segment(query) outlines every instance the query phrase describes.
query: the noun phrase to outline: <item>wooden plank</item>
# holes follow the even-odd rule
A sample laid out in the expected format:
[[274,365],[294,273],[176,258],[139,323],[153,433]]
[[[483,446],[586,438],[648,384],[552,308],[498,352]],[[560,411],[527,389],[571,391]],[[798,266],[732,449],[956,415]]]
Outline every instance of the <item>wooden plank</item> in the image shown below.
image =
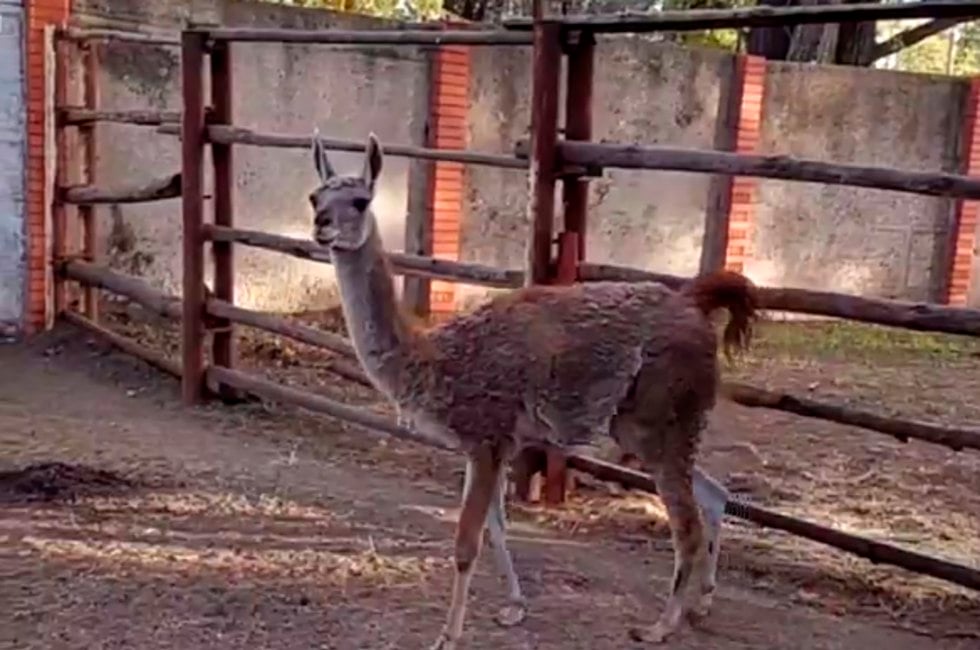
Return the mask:
[[739,154],[729,152],[707,151],[669,147],[590,143],[563,141],[559,145],[561,159],[564,164],[587,166],[696,172],[768,178],[873,188],[934,196],[980,199],[980,179],[950,173],[907,171],[889,168],[823,162],[777,155]]
[[149,349],[129,338],[107,329],[79,314],[67,310],[61,316],[67,321],[95,335],[111,345],[126,353],[136,357],[165,372],[177,378],[181,377],[181,369],[178,362]]
[[152,202],[180,197],[182,192],[182,175],[178,173],[154,180],[142,185],[117,188],[106,188],[88,185],[60,188],[59,194],[63,203],[81,205],[135,203]]
[[183,290],[182,315],[182,397],[185,405],[194,405],[202,400],[205,392],[204,355],[205,324],[204,261],[203,257],[204,189],[205,113],[204,72],[205,38],[198,32],[184,32],[182,36],[181,54],[182,70],[182,236]]
[[[919,331],[927,331],[980,337],[980,310],[936,304],[901,301],[795,288],[756,287],[761,309],[827,316]],[[579,266],[580,281],[625,281],[632,282],[655,281],[674,288],[682,286],[692,279],[683,277],[612,265],[586,263]]]
[[217,367],[210,367],[207,372],[209,383],[216,388],[225,385],[265,399],[298,406],[314,412],[322,413],[359,426],[373,434],[382,433],[399,439],[453,451],[455,447],[442,441],[427,437],[419,432],[397,425],[393,421],[366,408],[355,407],[309,392],[280,385],[265,379],[253,376],[240,371]]
[[179,298],[164,293],[154,288],[142,279],[113,271],[107,268],[79,260],[72,260],[59,265],[59,274],[90,286],[98,287],[129,298],[152,312],[164,317],[176,320],[181,318],[182,312]]
[[58,122],[63,125],[82,125],[100,122],[104,122],[137,125],[149,125],[180,124],[180,111],[138,110],[103,110],[73,107],[63,107],[58,109]]
[[[893,545],[846,533],[818,524],[773,511],[739,500],[729,500],[726,506],[726,513],[737,518],[755,523],[761,526],[783,531],[833,547],[869,560],[873,563],[897,566],[918,573],[935,577],[976,590],[980,590],[980,570],[903,549]],[[569,466],[601,479],[656,494],[655,479],[647,474],[596,459],[577,455],[568,455]]]
[[[394,144],[384,144],[385,155],[516,169],[526,169],[528,165],[527,161],[514,156],[447,149],[434,149]],[[259,133],[245,128],[216,125],[208,128],[209,139],[212,143],[254,146],[304,149],[310,147],[311,135],[290,135]],[[361,141],[324,138],[323,142],[326,149],[333,151],[363,152],[366,144]],[[179,129],[169,125],[158,127],[157,132],[170,135],[179,135]]]
[[888,417],[865,411],[827,403],[778,391],[773,391],[741,383],[725,382],[721,393],[728,399],[746,407],[774,409],[808,417],[832,421],[841,424],[860,427],[889,435],[903,442],[916,439],[947,447],[957,452],[967,448],[980,450],[980,428],[954,427],[928,422]]
[[[521,271],[500,269],[484,265],[458,262],[394,252],[389,252],[389,258],[397,274],[418,276],[490,287],[509,288],[520,286],[523,276]],[[331,264],[329,250],[311,241],[256,231],[205,225],[204,236],[214,241],[229,241],[270,250],[274,250],[312,261]]]

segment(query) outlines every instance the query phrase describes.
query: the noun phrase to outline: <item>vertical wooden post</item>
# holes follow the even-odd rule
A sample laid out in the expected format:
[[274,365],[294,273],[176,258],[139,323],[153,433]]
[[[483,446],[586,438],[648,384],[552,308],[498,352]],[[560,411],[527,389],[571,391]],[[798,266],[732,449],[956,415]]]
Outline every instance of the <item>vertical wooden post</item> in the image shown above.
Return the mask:
[[[567,140],[590,141],[592,136],[592,100],[595,40],[593,34],[580,31],[567,45],[565,136]],[[589,181],[587,177],[567,175],[562,177],[563,220],[564,228],[558,239],[558,260],[551,282],[557,284],[571,284],[577,281],[578,263],[585,259]],[[551,449],[547,452],[544,492],[546,504],[557,505],[564,501],[570,483],[564,454],[559,449]]]
[[[722,270],[725,265],[726,252],[728,245],[729,223],[734,178],[730,175],[716,174],[711,176],[699,268],[699,274],[705,274]],[[720,151],[735,151],[737,147],[746,59],[743,55],[732,58],[732,71],[726,84],[722,87],[719,98],[719,109],[714,140],[714,149]]]
[[[99,43],[94,41],[88,41],[83,52],[84,107],[97,111],[100,104],[98,83],[99,53]],[[79,206],[79,216],[82,235],[82,255],[88,261],[94,263],[97,259],[98,233],[96,207],[92,205]],[[83,183],[94,186],[97,181],[97,162],[96,123],[92,122],[79,128],[80,140],[85,153]],[[92,286],[86,286],[83,293],[84,314],[93,321],[98,321],[99,295],[98,289]]]
[[[595,42],[594,35],[588,32],[582,32],[577,35],[577,41],[569,45],[566,76],[567,82],[565,121],[565,138],[571,141],[590,141],[592,137],[592,99],[593,91]],[[562,181],[564,213],[564,231],[576,233],[578,242],[577,258],[580,262],[585,259],[589,179],[582,176],[577,177],[565,176]]]
[[[534,26],[531,136],[530,143],[529,210],[532,224],[527,250],[526,284],[544,284],[551,281],[553,232],[557,170],[557,141],[561,62],[561,25],[538,18]],[[530,497],[531,478],[540,465],[540,452],[528,449],[521,453],[513,467],[516,498],[527,501]]]
[[[69,163],[67,130],[61,121],[56,119],[55,124],[56,167],[55,172],[55,189],[52,210],[52,256],[56,271],[53,280],[53,307],[56,318],[67,308],[67,286],[63,275],[58,270],[58,265],[65,261],[67,253],[67,207],[62,198],[61,192],[69,183],[68,171]],[[56,33],[54,87],[55,113],[67,105],[68,85],[69,43]]]
[[[416,159],[409,162],[408,213],[405,226],[405,252],[418,255],[431,256],[433,252],[434,215],[432,197],[435,187],[435,161]],[[413,109],[413,141],[421,146],[430,147],[435,145],[436,122],[440,119],[432,109],[436,107],[439,67],[439,51],[435,48],[422,47],[418,50],[424,61],[424,72],[417,81],[414,95],[416,100]],[[410,311],[421,318],[427,319],[431,312],[430,288],[432,282],[427,278],[404,276],[403,302]]]
[[534,25],[532,110],[530,149],[530,195],[529,208],[532,225],[528,250],[528,272],[526,276],[526,284],[545,284],[551,279],[551,272],[556,179],[557,175],[557,141],[561,62],[561,35],[560,24],[541,20]]
[[[211,74],[211,95],[213,107],[213,120],[215,124],[232,124],[233,84],[232,80],[231,45],[225,41],[214,44],[210,52]],[[231,144],[211,144],[214,176],[213,220],[215,225],[233,227],[233,195],[234,181],[233,150]],[[234,271],[233,244],[229,242],[212,242],[214,263],[214,295],[218,299],[234,304]],[[235,366],[236,359],[234,326],[231,321],[217,321],[213,333],[213,363],[217,366],[231,368]]]
[[205,36],[202,32],[186,31],[182,33],[181,52],[182,76],[182,225],[183,232],[182,391],[183,402],[188,405],[196,404],[202,399],[204,391],[204,287],[203,240],[202,236],[204,195],[203,163],[205,140],[205,112],[203,78]]

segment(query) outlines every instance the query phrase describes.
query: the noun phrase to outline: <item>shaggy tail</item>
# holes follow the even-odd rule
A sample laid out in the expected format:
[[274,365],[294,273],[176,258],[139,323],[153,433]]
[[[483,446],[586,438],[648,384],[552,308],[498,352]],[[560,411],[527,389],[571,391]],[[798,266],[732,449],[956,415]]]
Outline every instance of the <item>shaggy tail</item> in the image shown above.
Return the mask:
[[732,350],[742,350],[747,347],[751,336],[752,323],[757,318],[758,301],[755,288],[751,281],[741,274],[729,271],[721,271],[695,278],[692,282],[685,286],[683,291],[692,298],[697,307],[708,317],[717,309],[724,308],[730,312],[730,319],[723,332],[723,343],[726,354],[730,355]]

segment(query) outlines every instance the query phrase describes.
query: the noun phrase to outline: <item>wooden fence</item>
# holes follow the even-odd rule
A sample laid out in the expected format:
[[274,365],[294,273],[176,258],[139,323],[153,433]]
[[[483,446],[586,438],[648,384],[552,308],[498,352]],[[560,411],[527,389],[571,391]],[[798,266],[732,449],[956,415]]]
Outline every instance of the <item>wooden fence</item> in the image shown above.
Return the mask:
[[[444,44],[533,46],[533,127],[529,144],[510,155],[385,145],[389,155],[530,170],[533,223],[529,236],[532,253],[527,270],[502,269],[405,254],[391,254],[395,273],[494,287],[601,280],[658,281],[677,287],[689,279],[585,262],[588,179],[608,166],[699,171],[825,182],[954,197],[980,197],[980,181],[962,176],[841,165],[792,159],[609,144],[590,145],[595,32],[691,29],[747,24],[794,24],[886,16],[890,18],[980,15],[980,1],[844,6],[759,10],[686,12],[655,17],[581,18],[512,22],[510,31],[428,29],[353,32],[237,29],[189,30],[180,35],[184,102],[181,113],[102,110],[93,91],[80,106],[69,101],[64,90],[72,43],[97,53],[97,42],[108,39],[176,46],[176,39],[111,31],[67,30],[57,43],[58,183],[54,208],[56,295],[64,295],[69,280],[85,287],[85,310],[77,314],[62,297],[57,303],[60,316],[181,379],[183,400],[193,405],[209,394],[245,394],[292,404],[360,425],[368,430],[423,444],[442,446],[373,412],[236,371],[234,324],[261,329],[332,351],[339,357],[329,370],[352,381],[369,385],[346,338],[234,305],[234,245],[258,247],[329,264],[327,252],[311,241],[234,228],[233,146],[307,147],[307,135],[256,133],[233,125],[231,64],[228,43],[238,41],[369,44]],[[94,263],[94,224],[89,220],[82,254],[69,251],[64,237],[68,206],[109,202],[162,200],[180,196],[183,204],[183,296],[167,296],[143,281]],[[88,129],[100,120],[145,125],[182,137],[182,170],[148,186],[108,192],[98,188],[92,175],[83,187],[71,187],[61,170],[68,169],[67,129]],[[786,288],[761,288],[763,308],[845,318],[916,330],[980,336],[980,311]],[[893,418],[742,384],[724,384],[722,395],[745,406],[776,409],[878,431],[902,440],[916,439],[957,449],[980,449],[980,429]],[[838,531],[737,500],[727,506],[731,515],[837,547],[875,562],[885,562],[980,590],[979,570]],[[182,323],[182,359],[168,359],[99,325],[96,306],[98,289],[123,295],[156,313]],[[583,456],[529,449],[522,457],[516,479],[519,495],[525,497],[531,471],[546,472],[545,496],[550,503],[563,499],[565,467],[655,493],[655,483],[648,475]],[[214,176],[212,224],[204,223],[204,152],[211,146]],[[558,109],[562,56],[567,56],[564,140],[558,138]],[[565,230],[557,235],[558,253],[553,257],[555,193],[561,180]],[[203,258],[209,241],[216,261],[212,292],[205,285]],[[328,149],[361,151],[362,143],[327,139]],[[212,345],[211,366],[204,364],[207,333]],[[204,64],[210,65],[210,94],[204,87]]]

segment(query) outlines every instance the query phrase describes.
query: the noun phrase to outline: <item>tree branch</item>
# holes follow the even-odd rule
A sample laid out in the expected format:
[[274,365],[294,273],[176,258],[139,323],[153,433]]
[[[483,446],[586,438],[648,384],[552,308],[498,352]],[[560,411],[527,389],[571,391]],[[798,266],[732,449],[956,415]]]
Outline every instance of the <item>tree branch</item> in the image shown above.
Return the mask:
[[973,20],[973,18],[955,18],[935,19],[899,33],[884,41],[875,45],[872,51],[870,60],[865,63],[868,65],[880,59],[912,46],[932,36],[940,33],[961,23]]

